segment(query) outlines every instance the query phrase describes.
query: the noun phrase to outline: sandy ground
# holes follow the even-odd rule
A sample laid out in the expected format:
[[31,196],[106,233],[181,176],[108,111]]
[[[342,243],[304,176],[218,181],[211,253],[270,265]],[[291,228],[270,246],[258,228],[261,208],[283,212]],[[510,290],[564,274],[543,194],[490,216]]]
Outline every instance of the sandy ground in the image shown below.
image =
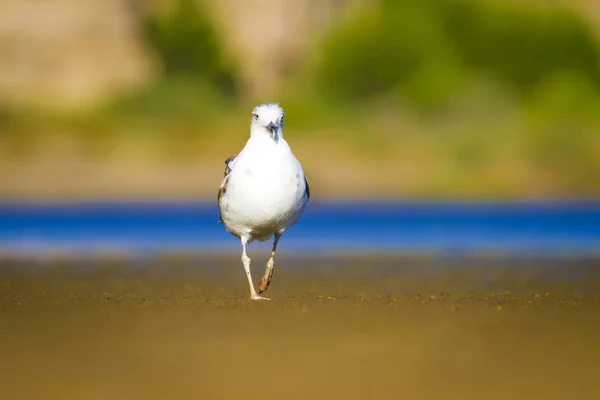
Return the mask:
[[[247,289],[238,256],[165,257],[135,262],[124,260],[46,260],[42,263],[0,260],[0,399],[362,399],[599,399],[600,391],[600,259],[557,261],[517,262],[501,258],[441,260],[425,256],[409,257],[279,257],[269,294],[272,301],[252,302],[246,299]],[[264,268],[256,255],[253,270],[257,282]]]

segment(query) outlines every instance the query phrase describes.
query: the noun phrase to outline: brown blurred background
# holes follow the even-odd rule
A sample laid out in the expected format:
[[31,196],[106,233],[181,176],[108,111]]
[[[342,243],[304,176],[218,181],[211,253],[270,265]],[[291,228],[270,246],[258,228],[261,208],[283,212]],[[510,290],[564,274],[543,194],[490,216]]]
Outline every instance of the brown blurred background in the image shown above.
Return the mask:
[[599,40],[600,6],[594,1],[431,0],[415,2],[348,0],[249,1],[179,0],[0,0],[0,196],[15,199],[71,199],[126,198],[213,199],[221,178],[224,159],[240,150],[248,135],[249,112],[256,103],[278,100],[287,112],[286,136],[306,169],[316,198],[365,197],[440,197],[463,198],[581,197],[600,194],[600,53]]

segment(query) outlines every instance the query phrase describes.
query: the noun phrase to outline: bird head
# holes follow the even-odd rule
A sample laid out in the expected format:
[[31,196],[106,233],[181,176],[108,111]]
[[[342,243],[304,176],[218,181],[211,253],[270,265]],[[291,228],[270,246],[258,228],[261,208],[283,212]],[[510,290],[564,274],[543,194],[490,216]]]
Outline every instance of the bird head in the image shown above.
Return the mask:
[[267,103],[259,105],[252,110],[251,135],[255,135],[265,134],[271,137],[276,143],[280,137],[283,137],[284,111],[277,103]]

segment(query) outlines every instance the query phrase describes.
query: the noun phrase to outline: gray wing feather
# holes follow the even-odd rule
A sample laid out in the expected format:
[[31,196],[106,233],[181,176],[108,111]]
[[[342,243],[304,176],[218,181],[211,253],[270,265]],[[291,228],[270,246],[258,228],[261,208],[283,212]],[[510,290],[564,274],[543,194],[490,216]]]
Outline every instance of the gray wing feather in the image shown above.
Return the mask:
[[[238,155],[234,155],[229,157],[225,160],[224,178],[220,186],[218,193],[217,199],[217,203],[220,210],[220,200],[222,196],[226,193],[229,180],[235,159]],[[220,222],[222,222],[221,213],[220,214]]]
[[235,155],[228,157],[225,161],[225,165],[226,165],[224,173],[224,177],[228,175],[230,173],[233,166],[233,163],[237,155]]
[[310,190],[308,182],[305,176],[305,193],[307,197],[307,201],[308,200],[310,199]]

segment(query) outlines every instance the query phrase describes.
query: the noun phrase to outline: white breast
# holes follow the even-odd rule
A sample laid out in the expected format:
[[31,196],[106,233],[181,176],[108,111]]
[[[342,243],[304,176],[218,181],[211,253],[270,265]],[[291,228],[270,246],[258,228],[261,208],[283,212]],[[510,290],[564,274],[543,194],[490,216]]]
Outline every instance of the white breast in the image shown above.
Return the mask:
[[250,239],[267,240],[273,233],[281,233],[290,226],[296,223],[307,201],[305,193],[305,180],[302,168],[283,138],[276,143],[271,140],[265,140],[261,138],[251,138],[237,157],[229,179],[226,193],[221,198],[219,204],[222,219],[229,231],[238,236],[246,236]]

